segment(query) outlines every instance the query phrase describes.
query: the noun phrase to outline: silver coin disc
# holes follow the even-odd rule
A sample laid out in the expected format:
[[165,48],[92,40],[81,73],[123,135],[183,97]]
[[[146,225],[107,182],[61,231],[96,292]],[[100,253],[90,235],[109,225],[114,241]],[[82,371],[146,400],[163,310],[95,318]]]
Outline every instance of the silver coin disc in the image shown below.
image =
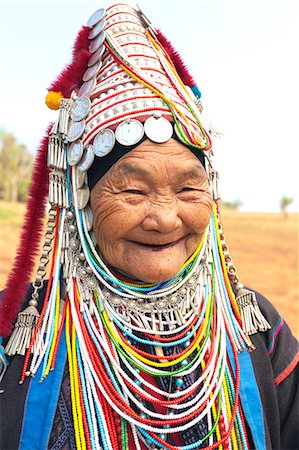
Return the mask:
[[105,25],[105,20],[103,17],[90,31],[88,37],[89,39],[93,39],[104,29]]
[[86,148],[83,156],[78,167],[80,171],[82,171],[83,172],[88,170],[91,166],[94,160],[95,154],[94,156],[93,147],[90,143]]
[[153,116],[147,119],[144,124],[144,130],[147,137],[152,141],[158,143],[163,143],[168,141],[172,137],[173,133],[173,128],[170,122],[164,117],[159,117],[157,118]]
[[88,62],[88,67],[90,67],[92,66],[101,59],[105,51],[105,46],[103,45],[98,48],[98,50],[94,53],[93,53]]
[[108,154],[113,148],[115,144],[115,136],[114,132],[110,129],[106,129],[101,131],[95,136],[93,143],[93,151],[97,157],[102,157]]
[[85,72],[83,76],[83,81],[86,82],[97,75],[98,72],[102,66],[102,62],[100,61],[97,62],[97,63],[92,66],[88,67]]
[[101,8],[93,13],[90,17],[87,22],[87,26],[90,28],[91,28],[97,24],[105,15],[105,11],[106,12],[104,8]]
[[94,88],[96,84],[96,80],[97,79],[93,78],[88,81],[83,83],[79,90],[78,94],[78,98],[79,97],[89,96]]
[[80,171],[77,167],[73,169],[76,171],[75,183],[76,181],[76,188],[79,189],[85,184],[86,174],[86,172],[84,171]]
[[84,131],[85,127],[85,120],[83,120],[76,122],[72,122],[67,138],[69,142],[73,142],[80,138]]
[[87,206],[89,199],[90,195],[90,191],[87,185],[84,185],[84,186],[76,191],[77,193],[77,197],[78,207],[79,209],[83,209]]
[[75,101],[72,108],[71,113],[71,119],[74,121],[80,121],[86,117],[89,111],[91,104],[91,102],[89,98],[85,96],[83,97],[79,96]]
[[105,39],[105,33],[103,30],[97,37],[90,42],[89,47],[89,51],[90,53],[94,53],[103,43]]
[[87,230],[90,231],[92,230],[93,226],[93,213],[91,208],[88,204],[84,210],[84,214],[86,223]]
[[67,156],[68,164],[71,166],[75,166],[81,160],[83,153],[83,144],[81,140],[77,140],[77,141],[71,143],[68,149]]
[[121,144],[127,146],[133,145],[137,143],[141,140],[144,135],[144,128],[141,122],[135,119],[130,119],[119,124],[115,131],[115,136],[117,141]]

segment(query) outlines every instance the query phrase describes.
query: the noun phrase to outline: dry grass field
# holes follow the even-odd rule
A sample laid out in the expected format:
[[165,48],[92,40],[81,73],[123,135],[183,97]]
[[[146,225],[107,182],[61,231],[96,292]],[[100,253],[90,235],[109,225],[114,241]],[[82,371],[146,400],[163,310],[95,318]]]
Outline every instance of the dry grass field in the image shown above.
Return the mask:
[[[299,322],[298,249],[298,218],[297,214],[292,214],[286,219],[279,213],[243,213],[235,211],[225,210],[222,213],[222,220],[224,231],[234,263],[237,268],[240,280],[245,284],[263,293],[278,309],[290,326],[294,334],[299,338]],[[11,267],[17,243],[25,207],[23,204],[15,204],[0,202],[0,239],[1,249],[0,272],[0,289],[4,288],[7,275]]]

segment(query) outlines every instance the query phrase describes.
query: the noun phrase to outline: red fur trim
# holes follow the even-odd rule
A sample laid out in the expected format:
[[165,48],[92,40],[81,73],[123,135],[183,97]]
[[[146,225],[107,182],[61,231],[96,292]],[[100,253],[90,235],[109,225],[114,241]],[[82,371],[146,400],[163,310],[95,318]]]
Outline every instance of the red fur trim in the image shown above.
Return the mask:
[[47,130],[46,135],[41,142],[36,156],[26,209],[25,217],[17,252],[11,272],[7,282],[6,289],[1,300],[0,309],[0,335],[5,338],[10,334],[16,317],[23,303],[25,294],[29,284],[32,271],[34,267],[36,256],[39,250],[41,237],[43,232],[44,219],[48,194],[48,181],[49,171],[47,166],[48,134],[53,125],[51,123]]
[[88,38],[89,31],[90,31],[88,27],[83,27],[78,34],[74,45],[72,62],[65,68],[57,78],[50,86],[48,90],[50,91],[61,92],[66,99],[71,96],[72,91],[78,88],[81,84],[83,75],[87,67],[91,54],[88,50],[89,41]]
[[190,87],[195,87],[196,83],[194,79],[191,75],[179,53],[176,51],[172,44],[165,36],[160,30],[156,30],[157,37],[165,50],[168,54],[184,84]]

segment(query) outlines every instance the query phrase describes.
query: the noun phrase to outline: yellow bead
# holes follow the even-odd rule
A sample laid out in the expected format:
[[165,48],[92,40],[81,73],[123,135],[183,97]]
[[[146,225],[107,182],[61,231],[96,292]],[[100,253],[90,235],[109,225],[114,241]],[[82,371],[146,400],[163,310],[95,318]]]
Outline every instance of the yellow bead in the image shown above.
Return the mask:
[[60,106],[60,101],[63,97],[63,94],[60,92],[49,91],[46,97],[45,102],[49,109],[54,110],[58,110]]

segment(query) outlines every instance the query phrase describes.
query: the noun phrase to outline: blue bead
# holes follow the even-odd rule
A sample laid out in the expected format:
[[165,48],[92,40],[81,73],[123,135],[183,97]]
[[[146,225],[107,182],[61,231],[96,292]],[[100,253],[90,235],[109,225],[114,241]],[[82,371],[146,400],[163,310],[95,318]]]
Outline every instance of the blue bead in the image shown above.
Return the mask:
[[147,418],[147,415],[145,413],[141,413],[140,416],[142,418]]
[[171,417],[175,415],[173,411],[170,411],[166,414]]
[[181,363],[180,363],[182,367],[184,367],[188,365],[188,362],[185,358],[185,360],[181,361]]
[[138,367],[134,367],[134,371],[139,374],[140,372],[140,371]]
[[142,382],[140,381],[142,380],[136,379],[134,381],[136,385],[141,386]]
[[166,435],[162,433],[163,434],[159,434],[159,437],[164,440],[166,439]]
[[176,378],[175,383],[176,386],[182,387],[184,383],[183,379],[181,378]]
[[187,348],[190,344],[190,340],[188,340],[184,343],[184,347]]

